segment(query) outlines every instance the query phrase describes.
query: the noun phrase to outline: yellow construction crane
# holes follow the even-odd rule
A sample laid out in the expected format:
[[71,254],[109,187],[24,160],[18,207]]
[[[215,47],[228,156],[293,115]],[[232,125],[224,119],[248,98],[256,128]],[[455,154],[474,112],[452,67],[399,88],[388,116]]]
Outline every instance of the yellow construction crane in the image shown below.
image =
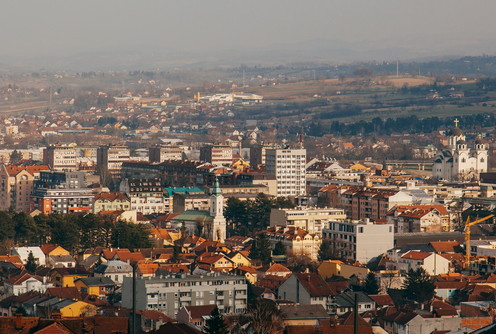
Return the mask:
[[466,221],[464,230],[465,236],[465,252],[466,250],[465,258],[465,262],[464,267],[467,268],[469,267],[470,263],[471,248],[470,243],[470,233],[471,235],[470,227],[476,224],[480,223],[489,219],[495,216],[494,213],[483,218],[470,222],[470,217],[467,217],[467,221]]

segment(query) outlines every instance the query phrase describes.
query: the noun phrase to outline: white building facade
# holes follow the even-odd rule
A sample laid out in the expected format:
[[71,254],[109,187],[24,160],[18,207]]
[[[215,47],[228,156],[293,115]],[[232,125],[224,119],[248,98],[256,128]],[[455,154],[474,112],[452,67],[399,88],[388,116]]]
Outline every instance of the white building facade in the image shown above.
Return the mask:
[[266,150],[266,170],[268,174],[276,175],[277,187],[277,197],[300,196],[306,195],[306,149],[302,148],[300,149],[270,149]]
[[337,252],[341,257],[362,263],[366,263],[376,257],[385,253],[390,249],[394,247],[394,224],[374,224],[367,220],[362,222],[345,221],[343,222],[330,222],[328,227],[323,232],[324,238],[330,239]]

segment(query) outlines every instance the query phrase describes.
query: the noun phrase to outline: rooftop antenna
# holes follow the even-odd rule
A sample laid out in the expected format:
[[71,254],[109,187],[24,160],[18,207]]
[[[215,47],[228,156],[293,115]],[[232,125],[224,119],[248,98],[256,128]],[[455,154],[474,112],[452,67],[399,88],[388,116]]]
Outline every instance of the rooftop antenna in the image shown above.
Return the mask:
[[299,144],[300,148],[303,148],[303,127],[301,127],[299,135]]

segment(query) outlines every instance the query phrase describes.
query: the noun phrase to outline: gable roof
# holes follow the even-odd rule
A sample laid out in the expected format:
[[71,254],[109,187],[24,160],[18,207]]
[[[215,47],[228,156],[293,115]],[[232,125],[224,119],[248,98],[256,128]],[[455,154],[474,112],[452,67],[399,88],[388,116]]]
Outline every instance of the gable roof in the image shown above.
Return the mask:
[[280,305],[280,309],[282,314],[283,319],[287,320],[306,319],[330,319],[330,316],[322,305],[318,304],[319,305]]
[[12,285],[19,285],[23,283],[29,279],[31,279],[33,278],[41,282],[43,281],[41,277],[40,276],[32,275],[26,272],[24,272],[20,274],[12,277],[4,281],[6,283],[8,283]]
[[313,273],[294,273],[294,274],[300,283],[307,291],[312,297],[328,296],[332,294],[332,291],[320,275]]
[[104,277],[89,277],[77,279],[76,281],[80,281],[88,287],[93,286],[99,287],[104,286],[115,286],[115,285],[114,281],[107,277],[103,276]]
[[52,287],[46,289],[45,293],[47,296],[51,296],[75,300],[80,300],[82,299],[81,294],[77,289],[76,287]]
[[432,253],[413,251],[408,251],[408,252],[402,255],[401,258],[408,259],[419,260],[423,260],[433,254]]
[[217,307],[216,305],[202,305],[198,306],[185,306],[186,310],[189,312],[192,319],[198,319],[204,316],[210,316],[214,309],[218,308]]

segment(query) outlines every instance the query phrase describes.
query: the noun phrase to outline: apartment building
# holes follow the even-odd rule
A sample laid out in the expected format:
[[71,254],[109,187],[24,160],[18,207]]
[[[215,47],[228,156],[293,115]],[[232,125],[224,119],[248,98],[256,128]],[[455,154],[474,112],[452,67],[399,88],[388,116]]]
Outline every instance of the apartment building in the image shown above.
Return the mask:
[[396,206],[387,213],[387,222],[395,226],[395,233],[433,232],[449,232],[450,230],[451,215],[445,206],[441,204],[427,205],[418,205]]
[[271,144],[268,145],[266,144],[262,145],[254,145],[254,146],[250,148],[250,163],[252,166],[265,165],[266,163],[266,151],[269,149],[277,149],[278,147],[277,145]]
[[366,219],[377,220],[385,219],[389,210],[395,206],[400,205],[413,205],[413,199],[412,195],[406,192],[395,189],[371,188],[352,187],[340,195],[340,201],[342,206],[345,210],[346,214],[354,220],[362,220]]
[[109,193],[99,193],[94,196],[93,211],[96,214],[102,211],[112,211],[119,210],[128,211],[131,207],[131,203],[129,198],[126,194],[122,193],[111,192]]
[[280,225],[284,225],[288,227],[294,227],[306,230],[306,231],[322,236],[322,232],[329,221],[334,221],[345,220],[346,216],[343,209],[329,208],[298,207],[293,209],[272,209],[270,215],[270,226]]
[[[148,310],[156,310],[162,312],[171,317],[175,317],[180,308],[184,306],[217,305],[221,313],[244,313],[247,308],[247,284],[244,276],[239,276],[217,273],[206,275],[193,275],[181,274],[156,277],[140,278],[136,280],[136,309],[141,311]],[[132,277],[125,277],[122,286],[122,306],[126,308],[132,308]]]
[[384,253],[388,250],[394,247],[394,225],[390,224],[376,224],[372,223],[368,220],[358,222],[348,221],[334,222],[330,222],[323,232],[323,237],[330,239],[338,256],[343,258],[362,263],[366,263],[372,259]]
[[159,163],[170,160],[183,160],[184,147],[176,145],[156,145],[149,148],[149,162],[155,162]]
[[97,150],[97,172],[101,178],[109,177],[113,179],[117,179],[121,177],[121,171],[123,162],[130,161],[130,151],[128,147],[125,146],[109,145],[107,146],[100,146]]
[[266,170],[268,174],[272,174],[276,176],[277,188],[277,197],[301,196],[306,194],[306,176],[305,172],[306,164],[306,149],[268,149],[266,152]]
[[233,151],[231,146],[227,145],[208,145],[200,148],[200,160],[211,163],[215,165],[231,165],[233,161]]
[[85,188],[85,174],[82,172],[40,172],[40,180],[34,181],[33,193],[31,197],[31,210],[36,209],[45,214],[58,213],[64,213],[62,214],[81,212],[91,212],[93,203],[94,194],[90,188]]
[[135,210],[145,215],[164,212],[165,203],[164,190],[162,187],[160,179],[156,178],[151,179],[125,179],[120,182],[120,192],[127,194],[131,202],[131,210]]
[[74,146],[66,145],[55,145],[46,147],[43,151],[43,163],[51,167],[52,170],[57,171],[74,171],[78,169],[77,162],[77,151]]
[[38,179],[39,179],[40,171],[47,171],[50,169],[48,165],[32,166],[6,166],[4,165],[0,167],[0,210],[7,210],[11,208],[15,211],[23,211],[28,212],[30,209],[30,197],[33,190],[33,182]]
[[304,255],[314,260],[318,260],[318,252],[323,239],[318,234],[312,234],[305,230],[297,227],[276,226],[272,226],[261,232],[266,234],[271,244],[272,248],[274,248],[276,243],[280,242],[285,246],[286,250],[291,252],[296,255]]

